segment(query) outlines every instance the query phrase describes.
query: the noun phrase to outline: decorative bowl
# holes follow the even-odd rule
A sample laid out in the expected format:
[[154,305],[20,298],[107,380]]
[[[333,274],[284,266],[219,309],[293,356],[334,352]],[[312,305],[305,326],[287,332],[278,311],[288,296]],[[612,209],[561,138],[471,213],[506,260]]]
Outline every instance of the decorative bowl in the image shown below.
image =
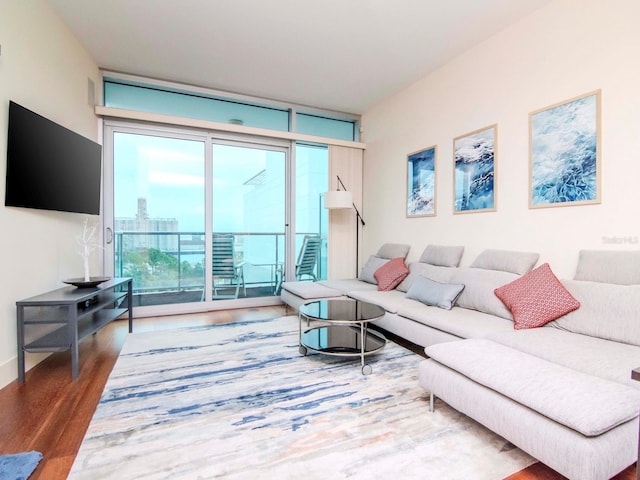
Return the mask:
[[93,288],[106,281],[110,280],[110,277],[90,277],[90,281],[85,281],[84,278],[75,278],[64,280],[63,279],[63,283],[75,286],[78,288]]

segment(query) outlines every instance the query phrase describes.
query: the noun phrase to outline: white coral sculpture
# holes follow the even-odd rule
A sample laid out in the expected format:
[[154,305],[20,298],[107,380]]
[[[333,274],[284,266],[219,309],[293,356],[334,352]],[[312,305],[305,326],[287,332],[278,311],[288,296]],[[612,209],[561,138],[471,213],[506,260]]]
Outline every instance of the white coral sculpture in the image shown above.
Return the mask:
[[89,261],[92,253],[99,247],[97,237],[97,224],[90,225],[87,218],[84,222],[82,234],[77,236],[77,242],[80,247],[79,254],[83,257],[84,277],[84,282],[90,282],[90,272]]

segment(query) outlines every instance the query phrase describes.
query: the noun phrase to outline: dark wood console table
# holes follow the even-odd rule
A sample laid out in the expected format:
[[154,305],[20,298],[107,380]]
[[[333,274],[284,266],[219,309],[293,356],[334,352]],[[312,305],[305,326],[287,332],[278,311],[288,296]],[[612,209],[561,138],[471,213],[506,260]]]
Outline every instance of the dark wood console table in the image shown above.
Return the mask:
[[68,286],[16,302],[17,312],[18,380],[22,383],[25,378],[25,352],[54,352],[71,350],[72,367],[72,379],[78,379],[78,344],[80,340],[95,333],[101,328],[128,311],[129,332],[132,333],[132,278],[113,278],[93,288],[79,288]]

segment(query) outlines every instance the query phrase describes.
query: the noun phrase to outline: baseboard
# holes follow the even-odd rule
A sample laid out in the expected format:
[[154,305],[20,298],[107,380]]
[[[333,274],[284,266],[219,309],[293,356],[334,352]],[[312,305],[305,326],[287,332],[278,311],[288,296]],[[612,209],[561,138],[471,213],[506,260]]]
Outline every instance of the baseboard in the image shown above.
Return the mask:
[[[17,356],[12,358],[0,365],[0,388],[3,388],[14,381],[18,379],[18,367]],[[26,356],[25,360],[26,372],[41,362],[51,354],[49,353],[31,353]]]

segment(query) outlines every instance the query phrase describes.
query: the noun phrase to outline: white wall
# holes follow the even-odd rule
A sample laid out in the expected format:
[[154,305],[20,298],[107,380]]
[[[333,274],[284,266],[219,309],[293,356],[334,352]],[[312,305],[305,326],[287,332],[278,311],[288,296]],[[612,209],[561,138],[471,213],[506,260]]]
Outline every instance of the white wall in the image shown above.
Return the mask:
[[[88,78],[94,80],[97,99],[101,94],[98,66],[57,16],[43,0],[0,1],[0,199],[0,270],[0,387],[17,378],[16,347],[16,301],[31,296],[64,286],[61,279],[82,276],[82,259],[77,253],[76,236],[81,232],[84,215],[4,207],[8,105],[12,100],[95,141],[99,138],[99,123],[88,101]],[[93,259],[92,275],[99,275],[100,259]],[[40,359],[37,355],[27,354],[28,368]],[[98,216],[89,216],[91,222],[98,222]]]
[[[328,278],[335,279],[354,278],[356,274],[356,250],[360,259],[358,270],[363,266],[361,251],[362,247],[362,228],[356,214],[356,209],[329,209]],[[360,212],[362,207],[363,149],[352,148],[332,145],[329,148],[329,189],[334,190],[338,189],[337,176],[352,194],[354,204]]]
[[[364,139],[366,143],[364,177],[365,253],[374,253],[383,242],[404,242],[412,245],[409,261],[417,259],[427,244],[465,245],[464,265],[469,265],[484,248],[493,248],[540,252],[540,263],[547,261],[560,278],[574,276],[579,249],[605,249],[640,248],[638,243],[609,244],[605,237],[640,239],[640,214],[638,210],[638,182],[640,178],[640,30],[637,23],[640,18],[640,2],[636,0],[557,0],[475,47],[414,85],[375,106],[363,116]],[[602,90],[602,204],[595,205],[537,209],[528,209],[529,159],[529,112],[596,90]],[[497,212],[453,214],[453,138],[492,124],[498,124],[497,161]],[[406,155],[434,144],[438,146],[437,171],[437,217],[406,218]]]

